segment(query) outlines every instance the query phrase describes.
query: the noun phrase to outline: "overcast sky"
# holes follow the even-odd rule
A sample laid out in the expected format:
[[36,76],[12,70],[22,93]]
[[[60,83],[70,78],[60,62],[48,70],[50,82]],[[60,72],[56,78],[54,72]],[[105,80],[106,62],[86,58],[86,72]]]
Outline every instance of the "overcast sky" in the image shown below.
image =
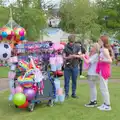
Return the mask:
[[[46,3],[50,1],[51,3],[58,4],[58,6],[57,6],[58,8],[61,0],[44,0],[45,4]],[[11,3],[17,1],[15,0],[4,0],[7,5]],[[94,0],[89,0],[92,1],[96,1]]]

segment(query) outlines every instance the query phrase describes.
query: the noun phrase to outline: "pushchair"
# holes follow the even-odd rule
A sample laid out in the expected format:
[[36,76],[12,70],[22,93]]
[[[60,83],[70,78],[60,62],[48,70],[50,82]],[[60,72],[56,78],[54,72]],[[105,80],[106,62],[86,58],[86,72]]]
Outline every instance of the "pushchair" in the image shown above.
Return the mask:
[[[31,113],[34,109],[35,105],[36,105],[42,102],[43,101],[48,101],[47,104],[48,106],[52,107],[54,104],[54,100],[56,96],[56,90],[54,82],[54,78],[50,75],[50,72],[46,72],[45,75],[47,74],[49,76],[47,78],[43,80],[44,88],[43,90],[43,94],[39,94],[37,90],[37,92],[35,98],[33,100],[29,101],[29,105],[28,108]],[[38,86],[40,85],[38,84],[37,84]]]
[[[31,78],[34,80],[31,80],[33,85],[34,83],[39,89],[37,89],[35,96],[32,100],[28,100],[29,104],[28,106],[28,110],[32,112],[34,109],[35,105],[36,105],[42,102],[43,101],[47,101],[47,105],[51,107],[54,105],[54,100],[56,97],[56,88],[54,82],[54,77],[51,73],[51,72],[47,70],[45,71],[43,71],[46,66],[45,64],[42,70],[41,70],[43,78],[42,81],[43,87],[44,85],[43,89],[41,86],[41,83],[40,82],[36,82],[35,77]],[[23,75],[22,79],[20,80],[19,79],[18,77],[19,82],[22,86],[22,82],[21,83],[20,81],[22,81],[23,78],[24,79],[26,79],[26,75],[30,72],[31,74],[30,70],[29,72],[26,72],[24,76]],[[33,73],[34,75],[36,68],[34,67],[36,67],[33,61],[32,57],[29,59],[31,59],[33,66],[34,70],[33,68]],[[41,88],[42,90],[42,94],[41,95],[40,90]]]

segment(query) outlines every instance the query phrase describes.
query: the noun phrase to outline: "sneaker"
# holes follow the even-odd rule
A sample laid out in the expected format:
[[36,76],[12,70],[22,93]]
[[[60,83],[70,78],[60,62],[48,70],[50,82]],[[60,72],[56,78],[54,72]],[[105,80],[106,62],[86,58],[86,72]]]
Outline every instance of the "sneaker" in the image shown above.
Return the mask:
[[100,106],[96,108],[100,109],[104,107],[104,104],[103,104]]
[[69,97],[69,95],[65,95],[65,99],[68,99]]
[[80,75],[80,78],[85,78],[85,76]]
[[89,104],[85,104],[85,107],[96,107],[97,105],[97,101],[93,101],[93,103],[91,100]]
[[98,108],[99,110],[104,111],[108,111],[112,110],[111,106],[103,104],[104,105],[102,105],[99,107]]
[[71,95],[72,98],[78,98],[76,99],[80,98],[76,95]]

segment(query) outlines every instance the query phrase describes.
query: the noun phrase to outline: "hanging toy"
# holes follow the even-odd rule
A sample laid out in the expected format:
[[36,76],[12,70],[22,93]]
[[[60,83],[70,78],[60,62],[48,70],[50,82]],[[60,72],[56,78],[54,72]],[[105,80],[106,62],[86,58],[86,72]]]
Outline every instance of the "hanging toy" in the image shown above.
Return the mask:
[[24,28],[20,27],[16,27],[15,29],[14,27],[15,36],[16,34],[16,40],[18,37],[21,41],[25,39],[26,32]]
[[14,35],[14,31],[9,27],[3,27],[2,29],[1,27],[0,34],[2,37],[2,38],[6,38],[6,40],[11,40]]

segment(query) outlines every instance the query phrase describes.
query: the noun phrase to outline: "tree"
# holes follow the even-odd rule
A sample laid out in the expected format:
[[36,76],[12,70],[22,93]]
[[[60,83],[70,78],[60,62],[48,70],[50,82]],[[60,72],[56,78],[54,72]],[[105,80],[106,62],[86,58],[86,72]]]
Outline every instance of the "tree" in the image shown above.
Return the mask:
[[60,27],[64,30],[68,32],[73,32],[78,34],[82,34],[82,38],[84,39],[85,38],[85,34],[90,31],[91,31],[91,34],[94,34],[94,29],[92,28],[99,28],[99,26],[96,22],[97,17],[98,17],[95,11],[96,11],[95,7],[91,4],[90,5],[89,0],[73,0],[75,1],[69,0],[67,0],[62,3],[61,4],[60,10],[61,20]]
[[110,29],[114,31],[114,30],[118,30],[120,27],[120,0],[107,0],[105,1],[101,0],[97,0],[97,4],[98,12],[99,19],[98,20],[99,24],[103,26],[103,30],[107,30],[107,29],[109,30]]
[[2,6],[0,6],[0,27],[4,26],[8,21],[9,17],[9,9]]

